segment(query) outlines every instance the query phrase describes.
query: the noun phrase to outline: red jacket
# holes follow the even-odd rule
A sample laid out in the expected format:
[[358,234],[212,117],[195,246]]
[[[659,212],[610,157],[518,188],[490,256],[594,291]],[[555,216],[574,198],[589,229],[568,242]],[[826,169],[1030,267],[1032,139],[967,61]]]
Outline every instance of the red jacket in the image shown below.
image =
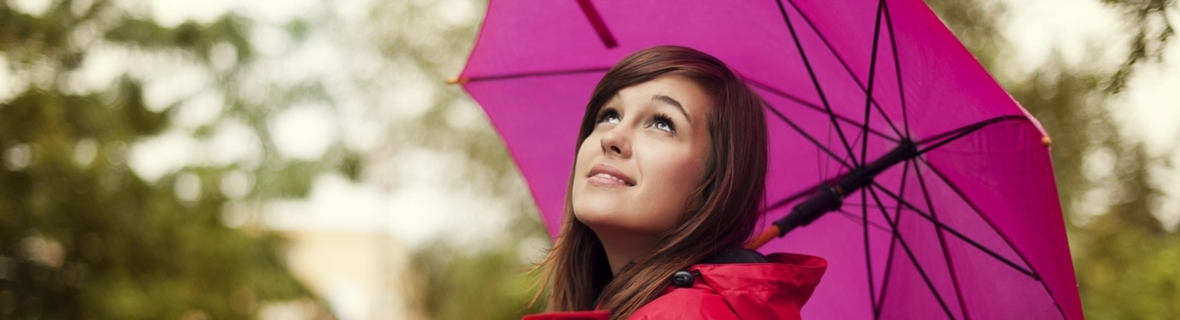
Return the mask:
[[[811,295],[827,267],[826,260],[813,256],[777,253],[769,255],[766,263],[714,264],[701,264],[690,266],[689,271],[700,272],[691,287],[680,288],[669,285],[662,295],[637,310],[629,319],[788,319],[800,319],[800,310]],[[552,313],[525,317],[529,319],[607,319],[607,312],[583,312],[574,314]]]

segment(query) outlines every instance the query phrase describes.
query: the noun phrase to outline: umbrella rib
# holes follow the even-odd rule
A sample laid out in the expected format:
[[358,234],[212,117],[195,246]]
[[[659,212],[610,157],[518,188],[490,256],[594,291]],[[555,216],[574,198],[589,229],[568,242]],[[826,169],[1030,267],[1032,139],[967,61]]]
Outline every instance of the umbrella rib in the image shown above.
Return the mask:
[[[874,181],[872,185],[883,193],[893,198],[908,209],[927,220],[932,222],[940,229],[946,230],[952,234],[976,248],[986,253],[996,259],[1025,274],[1038,280],[1040,279],[1039,275],[1016,264],[1010,260],[989,249],[956,230],[944,224],[933,219],[925,212],[889,191],[885,188]],[[994,225],[991,226],[994,230]]]
[[[837,53],[826,37],[818,29],[807,15],[798,7],[796,3],[792,0],[791,4],[804,20],[820,39],[823,44],[824,44],[845,70],[851,79],[859,86],[862,91],[866,90],[865,86],[855,75],[841,55]],[[870,94],[869,97],[878,111],[898,136],[905,137],[905,136],[893,123],[893,122],[881,108],[879,103]]]
[[892,227],[894,235],[902,246],[903,250],[915,267],[923,279],[928,288],[935,297],[944,311],[951,320],[955,318],[946,304],[942,297],[934,287],[928,276],[914,255],[906,242],[898,230],[898,224],[889,218],[887,211],[882,205],[879,197],[874,188],[868,188],[869,192],[880,209],[883,216]]
[[[960,188],[949,179],[938,169],[934,165],[923,159],[923,161],[937,177],[945,183],[966,203],[972,208],[975,213],[985,221],[993,230],[997,230],[996,226],[992,220],[986,216],[982,214],[982,212],[974,202],[967,198]],[[1028,260],[1021,251],[1017,250],[1013,243],[1005,233],[996,232],[1024,263],[1029,266],[1030,271],[1025,272],[1042,284],[1042,286],[1052,299],[1054,293],[1049,289],[1047,285],[1033,269],[1033,265],[1028,262]],[[1056,303],[1057,299],[1053,298],[1060,314],[1065,317],[1064,311],[1058,303]],[[1007,260],[1003,260],[1011,265]],[[1017,268],[1023,272],[1023,269]]]
[[[861,205],[861,214],[863,235],[864,249],[868,282],[869,295],[871,306],[874,310],[878,309],[877,303],[874,299],[875,293],[875,288],[873,276],[872,259],[869,237],[869,232],[868,227],[869,223],[868,218],[868,205]],[[866,193],[861,192],[862,197],[862,202],[867,202]]]
[[[827,162],[825,156],[817,150],[816,154],[817,158],[817,168],[821,168],[818,171],[819,176],[816,178],[822,180],[830,176],[829,173],[831,166],[830,162]],[[826,145],[831,145],[832,135],[832,131],[830,126],[826,133]]]
[[877,302],[876,307],[873,311],[874,319],[879,319],[884,306],[884,300],[886,296],[890,282],[893,263],[893,257],[898,240],[896,238],[892,238],[890,244],[887,261],[886,262],[886,269],[883,277],[883,281],[880,293],[876,298]]
[[846,168],[850,169],[853,167],[840,157],[823,145],[813,137],[808,134],[773,106],[767,103],[765,107],[775,115],[786,123],[818,148],[822,150]]
[[[834,211],[839,213],[843,216],[847,218],[851,221],[857,224],[864,224],[858,220],[858,216],[855,214],[842,209]],[[873,227],[881,231],[886,232],[891,232],[889,228],[885,226],[879,224],[875,222],[869,221],[868,224]]]
[[[942,173],[937,167],[923,159],[923,161],[930,170],[945,183],[966,203],[971,207],[976,214],[986,222],[987,222],[992,229],[998,229],[993,221],[987,216],[982,214],[982,212],[974,202],[970,200],[962,190]],[[1020,251],[1016,250],[1011,240],[1005,234],[997,232],[1006,243],[1008,245],[1014,249],[1013,250],[1031,270],[1032,266]]]
[[[869,134],[867,134],[871,118],[874,84],[877,60],[877,53],[879,45],[881,19],[883,11],[884,0],[880,0],[878,5],[874,30],[874,34],[870,65],[864,112],[864,123],[862,126],[862,132],[861,159],[863,159],[864,163],[868,163],[867,157],[868,139]],[[870,244],[868,224],[868,205],[862,205],[863,239],[865,252],[866,270],[868,277],[869,298],[874,310],[878,310],[879,308],[874,298],[876,294],[873,276],[872,259]],[[861,192],[862,203],[867,203],[867,193]]]
[[984,128],[991,125],[1002,122],[1026,119],[1028,117],[1021,115],[1005,115],[987,119],[944,132],[915,143],[917,145],[922,145],[934,142],[933,145],[917,152],[920,154],[930,151],[964,136],[970,133]]
[[[881,308],[884,304],[885,295],[888,291],[888,287],[893,264],[893,258],[898,237],[891,237],[890,246],[889,250],[887,254],[886,269],[884,273],[882,286],[877,304],[878,308],[874,310],[874,319],[878,318],[880,314]],[[908,179],[908,173],[912,160],[906,160],[903,169],[901,185],[899,188],[899,195],[904,196],[906,183]],[[903,216],[900,213],[902,208],[900,205],[895,207],[895,211],[894,218],[896,223],[900,225],[900,221]]]
[[[970,317],[965,304],[955,268],[950,256],[947,247],[944,231],[940,229],[937,229],[940,246],[949,271],[961,312],[965,319],[970,319]],[[925,181],[919,166],[915,166],[915,171],[928,209],[932,217],[937,221],[937,214],[928,191]]]
[[[780,97],[790,100],[803,106],[821,113],[828,114],[823,108],[811,102],[806,101],[798,97],[794,96],[758,81],[750,78],[744,78],[749,85],[760,88]],[[869,131],[877,136],[895,143],[900,141],[900,140],[880,131],[870,128]],[[846,123],[853,125],[862,126],[862,123],[856,121],[841,115],[833,114],[837,119]]]
[[[872,94],[874,89],[877,59],[879,45],[881,21],[884,4],[884,0],[879,0],[876,17],[874,32],[873,43],[871,53],[870,66],[868,80],[868,87],[866,93],[866,97],[864,117],[862,128],[862,133],[867,132],[871,119]],[[863,159],[864,163],[868,163],[867,155],[868,141],[868,134],[862,134],[862,146],[861,159]],[[867,242],[867,228],[866,230],[866,244]],[[866,202],[862,198],[862,202]]]
[[610,49],[618,46],[617,41],[606,26],[600,14],[588,0],[578,0],[577,2],[602,42],[606,48]]
[[493,75],[469,77],[465,79],[460,80],[460,82],[466,82],[489,81],[513,79],[532,77],[536,77],[555,76],[575,74],[603,72],[609,71],[610,67],[586,67],[588,68],[569,69],[546,71],[529,72],[506,74]]
[[794,27],[789,18],[782,0],[776,0],[782,16],[791,34],[794,43],[808,71],[808,74],[819,96],[831,123],[836,129],[842,143],[846,150],[847,154],[852,157],[853,163],[857,163],[856,159],[846,137],[838,123],[829,103],[812,66],[809,61],[796,32]]
[[903,137],[910,138],[910,128],[908,120],[908,110],[906,102],[906,97],[904,91],[904,84],[902,76],[902,70],[899,57],[896,40],[896,34],[893,27],[892,18],[887,3],[885,6],[886,23],[890,34],[890,40],[892,47],[894,63],[897,79],[898,89],[903,118],[903,123],[905,131]]

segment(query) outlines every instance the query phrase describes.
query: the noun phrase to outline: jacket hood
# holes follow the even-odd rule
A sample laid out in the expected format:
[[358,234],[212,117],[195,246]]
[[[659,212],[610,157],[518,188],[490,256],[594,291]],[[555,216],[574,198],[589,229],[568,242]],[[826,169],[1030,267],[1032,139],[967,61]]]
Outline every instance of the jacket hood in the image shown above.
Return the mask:
[[767,256],[767,263],[711,264],[697,264],[688,269],[698,271],[700,275],[693,285],[694,289],[709,289],[718,294],[740,319],[787,319],[799,317],[799,311],[813,293],[828,265],[827,261],[819,257],[797,254],[776,253]]
[[[777,253],[766,256],[766,262],[750,263],[706,263],[690,266],[687,270],[700,274],[693,277],[691,286],[679,287],[670,284],[661,296],[648,303],[631,315],[629,319],[781,319],[787,320],[800,319],[800,310],[813,293],[828,265],[827,261],[818,257],[796,254]],[[600,320],[609,319],[609,311],[591,311],[587,312],[554,312],[528,316],[527,320],[552,320],[557,319]]]

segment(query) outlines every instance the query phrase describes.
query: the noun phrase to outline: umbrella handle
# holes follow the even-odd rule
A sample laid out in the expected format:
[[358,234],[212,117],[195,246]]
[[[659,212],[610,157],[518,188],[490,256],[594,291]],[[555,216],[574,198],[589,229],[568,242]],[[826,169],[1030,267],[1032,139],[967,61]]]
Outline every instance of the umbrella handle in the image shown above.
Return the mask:
[[774,222],[772,226],[744,245],[748,249],[757,249],[774,238],[782,236],[798,227],[807,225],[830,211],[838,210],[842,204],[843,198],[869,185],[876,176],[885,170],[898,164],[915,157],[919,154],[914,143],[906,139],[901,141],[897,147],[872,162],[858,167],[839,179],[836,184],[821,186],[805,200],[794,207],[788,215]]
[[777,225],[772,225],[756,237],[750,241],[746,243],[743,247],[747,249],[755,250],[759,248],[766,243],[782,234],[781,231]]
[[838,209],[841,205],[844,194],[838,186],[822,186],[804,201],[793,208],[790,214],[772,223],[771,227],[762,232],[759,236],[747,243],[744,247],[748,249],[756,249],[776,237],[780,237],[798,227],[807,225],[828,212]]

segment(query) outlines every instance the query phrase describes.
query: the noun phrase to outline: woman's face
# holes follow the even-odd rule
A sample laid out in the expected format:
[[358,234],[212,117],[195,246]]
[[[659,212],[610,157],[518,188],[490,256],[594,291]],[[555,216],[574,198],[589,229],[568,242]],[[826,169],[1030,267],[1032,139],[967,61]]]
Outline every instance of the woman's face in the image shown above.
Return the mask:
[[577,154],[572,192],[572,204],[576,218],[597,232],[626,233],[639,236],[656,236],[675,227],[684,212],[689,198],[701,182],[711,144],[707,122],[712,100],[701,88],[689,79],[679,76],[666,76],[622,89],[601,108],[593,131],[582,144]]

